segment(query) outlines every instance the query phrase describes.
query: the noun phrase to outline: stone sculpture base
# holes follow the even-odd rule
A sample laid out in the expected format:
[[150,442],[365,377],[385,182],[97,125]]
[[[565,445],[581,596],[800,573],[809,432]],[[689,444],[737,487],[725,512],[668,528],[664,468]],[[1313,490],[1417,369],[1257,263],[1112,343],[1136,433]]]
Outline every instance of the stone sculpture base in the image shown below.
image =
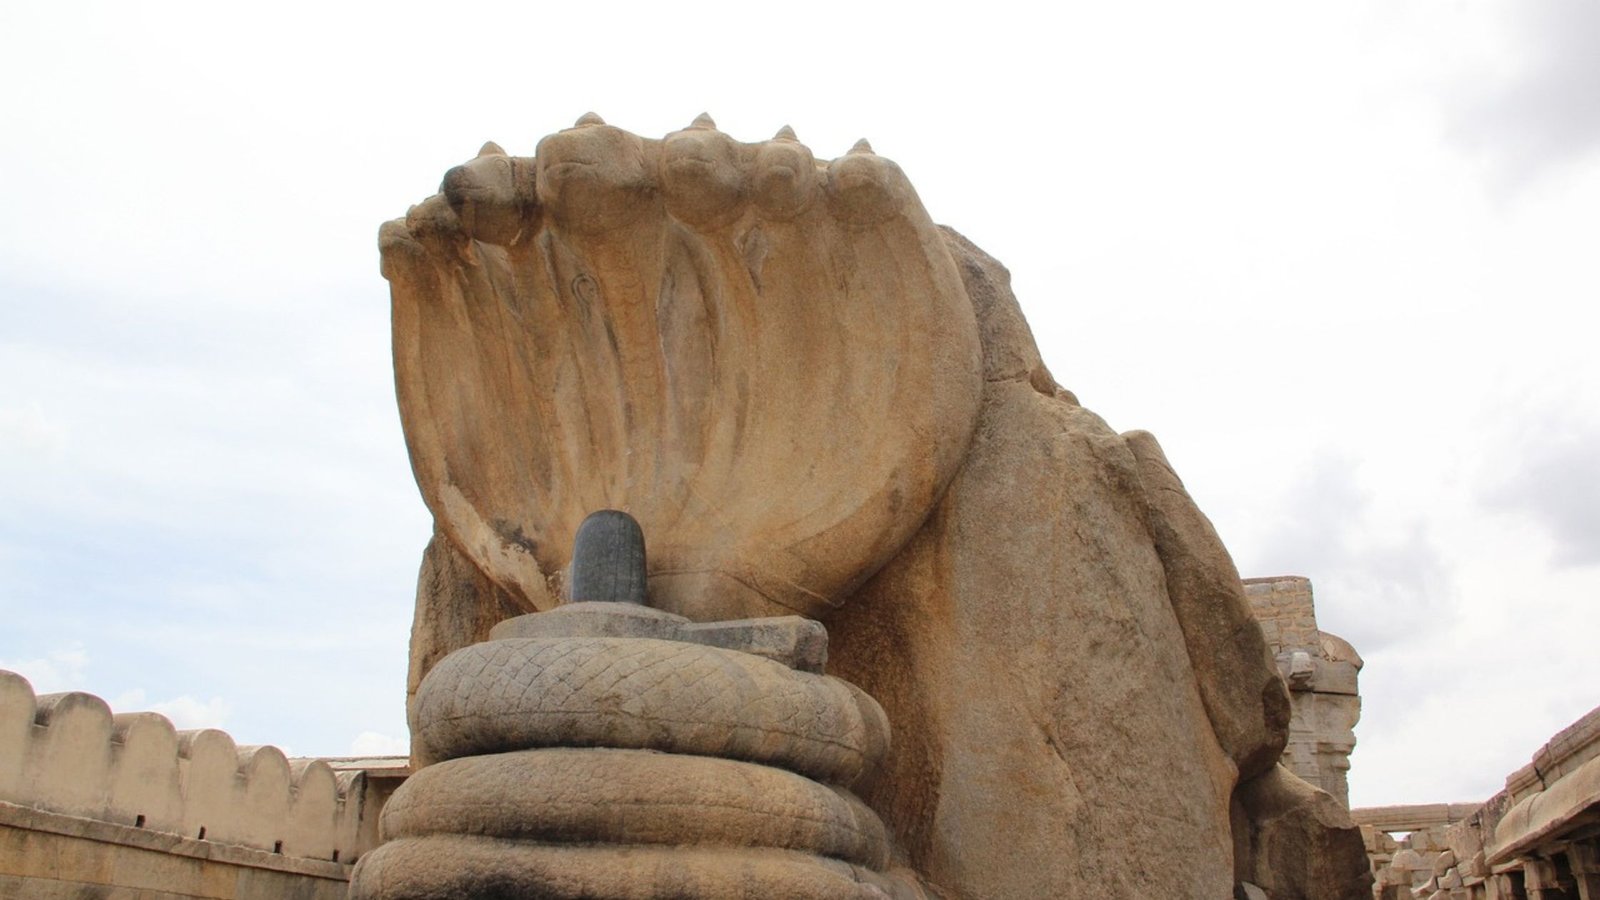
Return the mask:
[[420,769],[395,795],[382,813],[383,846],[363,858],[351,883],[353,900],[430,900],[448,898],[817,898],[919,898],[922,892],[889,874],[890,840],[883,822],[846,788],[881,762],[888,746],[888,723],[875,701],[843,681],[820,674],[827,638],[819,624],[798,617],[705,625],[645,607],[621,603],[576,603],[503,622],[486,642],[464,648],[440,661],[419,688],[414,736]]

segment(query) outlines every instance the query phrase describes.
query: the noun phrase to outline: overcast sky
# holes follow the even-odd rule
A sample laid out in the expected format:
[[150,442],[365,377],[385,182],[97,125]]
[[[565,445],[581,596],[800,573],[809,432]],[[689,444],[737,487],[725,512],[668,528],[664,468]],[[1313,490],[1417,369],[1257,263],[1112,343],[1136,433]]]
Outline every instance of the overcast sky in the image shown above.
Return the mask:
[[404,671],[416,566],[430,527],[408,467],[393,398],[386,286],[377,273],[376,226],[433,192],[442,173],[491,138],[518,155],[589,109],[641,134],[660,137],[706,110],[735,138],[758,141],[790,123],[821,158],[841,154],[862,135],[908,172],[930,212],[1005,262],[1052,371],[1116,429],[1152,429],[1247,575],[1307,574],[1314,581],[1321,625],[1351,641],[1367,660],[1350,791],[1355,805],[1485,799],[1554,732],[1600,703],[1600,374],[1593,309],[1600,293],[1600,4],[1592,0],[1090,3],[1053,8],[994,1],[977,4],[524,4],[464,11],[336,4],[8,3],[0,7],[0,379],[0,667],[21,671],[42,691],[77,689],[306,755],[404,751]]

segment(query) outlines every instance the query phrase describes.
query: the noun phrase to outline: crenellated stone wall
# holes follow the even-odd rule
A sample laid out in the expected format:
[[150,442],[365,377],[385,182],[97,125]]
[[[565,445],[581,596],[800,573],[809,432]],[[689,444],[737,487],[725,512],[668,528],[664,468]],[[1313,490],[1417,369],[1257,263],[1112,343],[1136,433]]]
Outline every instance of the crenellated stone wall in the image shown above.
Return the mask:
[[376,842],[376,810],[404,772],[369,778],[369,768],[309,759],[289,759],[275,746],[238,746],[229,735],[217,730],[178,731],[166,717],[153,713],[114,714],[103,700],[86,692],[35,695],[26,678],[0,670],[0,896],[66,897],[91,888],[94,896],[208,897],[343,897],[352,863]]
[[1348,641],[1318,629],[1310,579],[1296,575],[1244,579],[1245,592],[1290,692],[1292,711],[1289,739],[1282,762],[1296,775],[1327,792],[1348,807],[1348,762],[1356,742],[1354,728],[1360,717],[1358,674],[1364,662]]

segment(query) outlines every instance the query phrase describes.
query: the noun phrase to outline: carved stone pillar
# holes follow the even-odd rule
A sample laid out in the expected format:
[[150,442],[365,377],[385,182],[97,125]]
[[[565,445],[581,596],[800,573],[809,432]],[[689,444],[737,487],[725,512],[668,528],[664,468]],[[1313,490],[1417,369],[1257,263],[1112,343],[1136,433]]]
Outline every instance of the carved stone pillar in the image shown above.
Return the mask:
[[1562,878],[1557,864],[1551,860],[1538,859],[1527,862],[1524,867],[1525,883],[1528,900],[1576,900],[1577,894],[1566,889],[1571,886],[1571,882]]
[[1567,851],[1567,856],[1580,900],[1600,900],[1600,841],[1591,841],[1571,845]]
[[1486,887],[1485,900],[1526,900],[1526,894],[1522,886],[1520,873],[1505,873],[1492,875],[1485,882]]

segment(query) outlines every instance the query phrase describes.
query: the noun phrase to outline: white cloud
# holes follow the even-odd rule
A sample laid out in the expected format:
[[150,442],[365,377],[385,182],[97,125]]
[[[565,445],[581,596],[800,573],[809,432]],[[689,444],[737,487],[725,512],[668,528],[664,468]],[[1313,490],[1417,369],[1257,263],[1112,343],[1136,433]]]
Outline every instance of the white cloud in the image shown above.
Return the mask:
[[1487,158],[1501,187],[1514,188],[1600,151],[1600,5],[1590,0],[1519,0],[1506,5],[1506,32],[1514,36],[1508,61],[1484,61],[1475,81],[1458,102],[1454,132],[1457,141]]
[[231,713],[231,705],[226,701],[217,697],[202,701],[192,696],[184,695],[169,700],[150,704],[149,710],[166,716],[179,729],[224,728]]
[[[1362,654],[1370,654],[1392,643],[1407,641],[1448,605],[1454,589],[1443,554],[1430,534],[1429,520],[1416,515],[1395,520],[1376,507],[1371,478],[1357,458],[1330,450],[1314,455],[1280,501],[1275,519],[1249,557],[1247,575],[1299,574],[1311,577],[1323,610],[1322,625],[1349,640]],[[1330,619],[1343,624],[1329,628]]]
[[1600,564],[1600,418],[1589,417],[1590,406],[1553,411],[1526,413],[1516,420],[1520,428],[1500,463],[1497,482],[1483,491],[1483,501],[1491,508],[1524,514],[1540,524],[1553,542],[1553,561],[1562,567]]
[[59,423],[51,420],[36,399],[9,403],[0,407],[0,449],[6,452],[5,460],[15,454],[20,456],[22,452],[43,453],[55,451],[63,445],[66,433]]
[[44,657],[12,660],[0,659],[0,669],[12,671],[28,679],[37,695],[79,690],[83,690],[90,658],[80,641],[52,652]]
[[183,695],[167,700],[155,702],[149,701],[147,691],[143,688],[134,688],[104,699],[116,713],[151,712],[160,714],[168,718],[178,730],[192,730],[208,728],[224,730],[232,711],[231,704],[217,696],[204,701],[190,695]]

